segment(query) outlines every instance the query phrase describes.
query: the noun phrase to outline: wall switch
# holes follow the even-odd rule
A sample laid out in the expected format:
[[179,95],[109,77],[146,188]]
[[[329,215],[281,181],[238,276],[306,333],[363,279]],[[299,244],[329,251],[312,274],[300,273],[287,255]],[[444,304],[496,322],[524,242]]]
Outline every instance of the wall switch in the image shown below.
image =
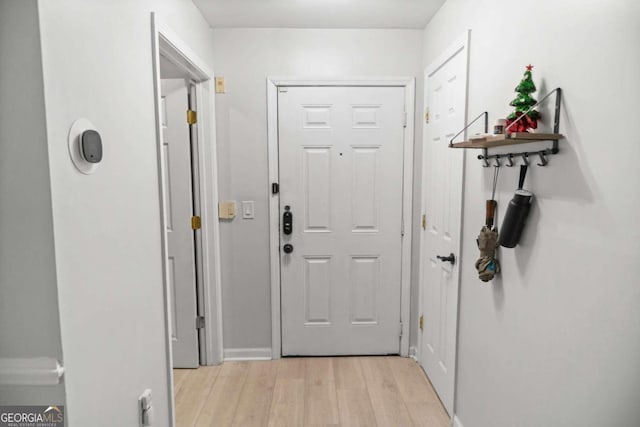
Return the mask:
[[254,201],[242,201],[242,215],[243,219],[253,219],[255,218],[254,207]]
[[152,399],[152,393],[150,389],[146,389],[140,396],[138,400],[139,406],[139,412],[140,426],[144,427],[149,426],[153,425],[154,411]]
[[142,414],[142,426],[152,426],[154,421],[154,409],[155,408],[151,407],[149,409],[145,410]]
[[236,214],[236,201],[224,201],[219,203],[219,219],[231,219],[235,218]]
[[215,92],[218,93],[225,93],[225,82],[224,77],[215,77]]

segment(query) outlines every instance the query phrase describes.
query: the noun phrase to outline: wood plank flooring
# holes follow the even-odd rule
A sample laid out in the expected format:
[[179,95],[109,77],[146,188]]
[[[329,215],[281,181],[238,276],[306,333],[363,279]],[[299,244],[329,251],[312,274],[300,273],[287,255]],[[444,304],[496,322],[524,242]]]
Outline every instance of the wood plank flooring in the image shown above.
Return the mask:
[[190,370],[174,369],[174,387],[177,427],[257,426],[282,427],[341,426],[390,426],[449,427],[450,421],[431,385],[418,365],[411,359],[389,356],[373,357],[337,357],[285,358],[274,361],[227,362],[220,365]]

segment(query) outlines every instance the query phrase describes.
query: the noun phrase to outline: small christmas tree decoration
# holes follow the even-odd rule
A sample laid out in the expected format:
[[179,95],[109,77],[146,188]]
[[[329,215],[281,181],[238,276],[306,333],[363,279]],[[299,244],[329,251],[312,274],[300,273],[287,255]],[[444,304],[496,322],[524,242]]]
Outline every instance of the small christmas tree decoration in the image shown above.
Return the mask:
[[510,102],[511,106],[515,107],[515,111],[507,117],[507,127],[512,123],[517,120],[516,124],[509,128],[509,132],[527,132],[531,129],[537,129],[537,121],[540,117],[540,113],[536,110],[531,110],[522,118],[518,120],[521,116],[537,103],[537,100],[530,95],[536,91],[536,87],[532,79],[532,75],[531,71],[533,66],[529,64],[526,68],[523,78],[515,89],[518,95],[515,99]]

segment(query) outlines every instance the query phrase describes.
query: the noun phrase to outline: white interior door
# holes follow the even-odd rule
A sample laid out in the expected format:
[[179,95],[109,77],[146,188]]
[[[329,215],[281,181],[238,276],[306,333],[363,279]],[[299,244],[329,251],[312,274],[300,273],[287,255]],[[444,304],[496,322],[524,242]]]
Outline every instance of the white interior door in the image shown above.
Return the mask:
[[[280,87],[278,95],[279,156],[280,183],[282,355],[398,354],[400,341],[401,271],[404,117],[405,94],[403,87]],[[292,234],[283,234],[282,216],[288,206],[293,218]],[[290,254],[282,251],[286,243],[293,246]]]
[[168,260],[170,295],[170,308],[173,363],[176,368],[193,368],[199,365],[196,319],[197,318],[194,234],[191,224],[193,212],[190,128],[187,122],[188,98],[188,85],[186,79],[161,79],[162,96],[161,100],[162,114],[164,175],[166,194],[165,212],[167,231]]
[[[427,183],[424,194],[426,218],[426,227],[421,254],[422,282],[422,311],[424,319],[421,341],[421,363],[449,414],[452,415],[455,372],[459,279],[459,261],[461,229],[463,171],[464,163],[463,150],[455,150],[448,147],[450,139],[465,126],[467,66],[467,51],[465,42],[461,48],[451,49],[451,54],[443,56],[439,63],[433,64],[431,71],[425,78],[427,95],[425,104],[429,112],[429,121],[425,128],[423,173]],[[455,261],[440,259],[452,255]]]

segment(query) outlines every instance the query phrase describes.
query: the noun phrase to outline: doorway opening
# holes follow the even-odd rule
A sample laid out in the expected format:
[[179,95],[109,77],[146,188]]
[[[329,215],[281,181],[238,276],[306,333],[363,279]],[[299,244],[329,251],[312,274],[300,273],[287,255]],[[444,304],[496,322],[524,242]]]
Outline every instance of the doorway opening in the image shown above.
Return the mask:
[[202,282],[201,223],[197,139],[197,116],[195,90],[195,83],[188,74],[161,53],[160,58],[162,135],[164,168],[162,172],[165,191],[165,211],[169,276],[172,352],[174,368],[197,368],[203,360],[200,344],[205,339],[200,332],[205,322],[199,323],[204,317]]
[[213,75],[210,69],[175,33],[152,14],[151,19],[157,154],[163,275],[163,284],[165,305],[166,354],[171,414],[174,418],[173,368],[197,368],[202,365],[214,365],[222,362],[222,329],[218,215],[216,207],[218,199]]

